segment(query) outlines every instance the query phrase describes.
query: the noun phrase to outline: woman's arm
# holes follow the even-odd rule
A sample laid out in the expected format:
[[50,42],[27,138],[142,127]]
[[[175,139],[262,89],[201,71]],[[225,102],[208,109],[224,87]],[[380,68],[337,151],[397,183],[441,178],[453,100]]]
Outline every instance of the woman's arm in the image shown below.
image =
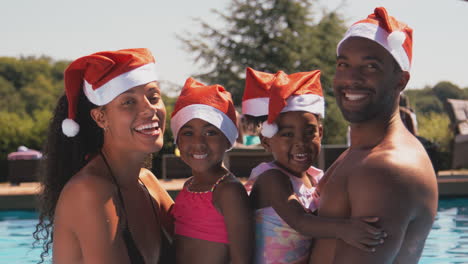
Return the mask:
[[253,254],[254,244],[254,227],[253,214],[246,191],[242,184],[237,181],[231,181],[220,184],[215,190],[213,196],[213,202],[220,210],[224,217],[228,234],[231,263],[235,264],[244,263],[251,263]]

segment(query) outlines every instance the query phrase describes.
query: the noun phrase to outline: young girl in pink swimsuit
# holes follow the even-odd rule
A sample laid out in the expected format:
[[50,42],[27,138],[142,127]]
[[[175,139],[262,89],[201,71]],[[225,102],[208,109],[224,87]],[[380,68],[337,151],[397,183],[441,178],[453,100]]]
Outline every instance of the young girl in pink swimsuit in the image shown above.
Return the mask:
[[377,245],[381,244],[386,234],[368,223],[375,223],[378,219],[374,217],[368,217],[361,219],[329,219],[315,216],[313,213],[318,209],[319,193],[316,187],[324,172],[312,166],[316,160],[321,147],[322,127],[320,120],[324,115],[324,101],[320,80],[320,71],[302,72],[288,75],[281,71],[276,74],[262,73],[248,67],[242,109],[244,114],[261,129],[261,143],[265,149],[273,154],[274,162],[263,163],[254,168],[245,188],[250,192],[250,198],[255,210],[255,224],[256,239],[254,263],[307,263],[312,243],[312,238],[338,238],[365,251],[373,251]]
[[223,166],[224,153],[231,148],[239,134],[236,125],[236,116],[230,93],[219,85],[207,86],[190,78],[186,82],[176,103],[172,115],[171,126],[182,160],[191,167],[193,176],[187,180],[183,188],[177,197],[172,212],[175,222],[175,243],[177,254],[176,263],[185,263],[222,264],[227,263],[250,263],[253,250],[253,218],[249,203],[247,192],[234,175]]

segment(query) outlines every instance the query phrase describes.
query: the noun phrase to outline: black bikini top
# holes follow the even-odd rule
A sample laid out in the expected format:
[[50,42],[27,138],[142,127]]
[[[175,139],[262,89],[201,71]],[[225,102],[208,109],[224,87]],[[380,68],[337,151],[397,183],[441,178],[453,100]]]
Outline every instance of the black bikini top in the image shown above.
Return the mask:
[[[128,255],[131,263],[134,264],[145,264],[143,256],[139,250],[133,238],[128,225],[128,220],[126,217],[126,212],[123,197],[121,193],[120,188],[114,175],[113,174],[111,169],[105,157],[101,151],[101,155],[103,159],[117,188],[118,198],[120,203],[122,207],[122,210],[125,216],[125,224],[122,231],[122,235],[126,246]],[[153,201],[146,186],[140,180],[140,183],[144,188],[148,195],[153,209],[153,212],[157,219],[157,212]]]

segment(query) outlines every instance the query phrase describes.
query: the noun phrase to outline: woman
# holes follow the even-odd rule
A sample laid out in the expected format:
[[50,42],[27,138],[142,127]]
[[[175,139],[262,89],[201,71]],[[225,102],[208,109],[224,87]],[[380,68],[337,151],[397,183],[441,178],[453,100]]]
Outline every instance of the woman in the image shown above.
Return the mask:
[[163,146],[166,113],[156,75],[153,56],[147,49],[130,49],[126,50],[99,52],[80,58],[70,64],[65,73],[65,95],[59,100],[50,128],[46,147],[44,173],[42,177],[43,191],[41,198],[41,216],[34,235],[36,240],[45,239],[41,259],[47,254],[53,241],[53,263],[157,263],[165,251],[160,249],[172,232],[172,224],[168,212],[174,202],[150,171],[142,168],[151,153],[158,152]]

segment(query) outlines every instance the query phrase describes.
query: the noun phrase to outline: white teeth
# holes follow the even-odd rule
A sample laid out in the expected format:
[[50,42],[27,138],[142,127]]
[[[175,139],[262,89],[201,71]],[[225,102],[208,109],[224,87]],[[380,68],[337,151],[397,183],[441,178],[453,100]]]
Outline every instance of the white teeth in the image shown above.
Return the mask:
[[353,101],[362,99],[366,97],[368,95],[364,94],[350,94],[346,93],[345,96],[347,99]]
[[198,159],[203,159],[207,157],[207,154],[193,154],[193,158]]
[[157,128],[159,127],[159,123],[157,122],[151,122],[153,123],[149,123],[147,124],[141,125],[135,128],[135,130],[140,131],[145,130],[143,129]]
[[305,153],[301,153],[297,154],[294,154],[293,157],[294,160],[302,162],[302,161],[306,161],[308,157],[309,156]]

